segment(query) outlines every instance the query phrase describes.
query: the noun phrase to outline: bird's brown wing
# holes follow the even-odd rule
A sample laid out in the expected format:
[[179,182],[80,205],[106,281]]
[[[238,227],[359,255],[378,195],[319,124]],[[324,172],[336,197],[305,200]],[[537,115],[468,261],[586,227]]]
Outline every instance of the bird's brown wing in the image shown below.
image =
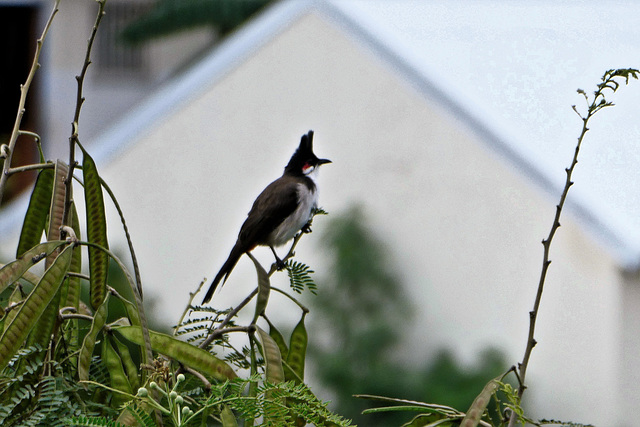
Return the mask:
[[287,177],[283,177],[268,185],[255,201],[239,233],[239,239],[248,250],[252,249],[255,245],[267,244],[266,240],[270,233],[278,227],[283,221],[287,217],[294,212],[298,204],[298,182],[294,179]]

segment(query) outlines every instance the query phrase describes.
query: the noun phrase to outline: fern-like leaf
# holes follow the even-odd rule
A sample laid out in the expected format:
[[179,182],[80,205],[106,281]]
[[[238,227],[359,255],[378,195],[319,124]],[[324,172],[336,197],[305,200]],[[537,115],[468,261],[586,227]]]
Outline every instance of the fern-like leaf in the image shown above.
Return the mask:
[[290,260],[285,264],[290,281],[291,288],[296,292],[300,294],[306,287],[312,294],[317,295],[317,287],[310,275],[315,272],[308,266],[299,262]]
[[124,424],[111,420],[105,417],[74,417],[69,420],[67,425],[76,427],[126,427]]

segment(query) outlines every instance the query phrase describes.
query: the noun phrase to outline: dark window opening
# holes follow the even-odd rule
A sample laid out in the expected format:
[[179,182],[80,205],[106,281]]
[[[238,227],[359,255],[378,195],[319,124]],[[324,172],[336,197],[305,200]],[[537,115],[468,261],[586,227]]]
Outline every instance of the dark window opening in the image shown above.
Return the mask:
[[[0,6],[0,56],[1,60],[0,73],[0,144],[8,143],[16,118],[21,93],[20,87],[26,80],[32,63],[36,45],[37,8],[30,6]],[[38,132],[38,95],[38,73],[35,78],[30,88],[25,105],[25,111],[21,123],[20,129],[34,132]],[[18,138],[13,156],[12,167],[38,162],[37,148],[33,138],[23,136]],[[18,195],[32,184],[36,174],[35,172],[24,172],[12,176],[8,181],[3,204]]]

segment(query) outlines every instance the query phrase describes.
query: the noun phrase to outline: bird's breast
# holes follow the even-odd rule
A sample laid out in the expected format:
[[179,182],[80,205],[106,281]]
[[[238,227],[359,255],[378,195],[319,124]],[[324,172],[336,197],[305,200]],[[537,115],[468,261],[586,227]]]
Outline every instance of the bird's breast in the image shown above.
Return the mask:
[[269,243],[274,246],[281,246],[291,239],[308,223],[311,218],[312,211],[317,208],[318,200],[318,193],[316,188],[311,189],[306,185],[302,183],[297,185],[298,205],[294,212],[285,219],[269,236]]

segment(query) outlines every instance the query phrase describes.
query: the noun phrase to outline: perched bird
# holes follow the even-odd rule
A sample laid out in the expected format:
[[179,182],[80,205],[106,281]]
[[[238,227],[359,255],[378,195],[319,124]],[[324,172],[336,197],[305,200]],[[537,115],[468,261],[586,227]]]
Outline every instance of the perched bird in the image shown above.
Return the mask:
[[283,268],[284,264],[275,251],[274,247],[283,245],[290,240],[301,230],[309,231],[308,224],[318,203],[318,195],[316,179],[320,165],[332,162],[327,159],[319,159],[312,151],[313,131],[309,132],[302,136],[300,144],[285,168],[282,176],[268,185],[256,199],[239,233],[238,238],[228,258],[212,282],[203,300],[203,305],[209,301],[220,282],[224,283],[242,255],[252,250],[258,245],[270,247],[276,259],[277,267]]

